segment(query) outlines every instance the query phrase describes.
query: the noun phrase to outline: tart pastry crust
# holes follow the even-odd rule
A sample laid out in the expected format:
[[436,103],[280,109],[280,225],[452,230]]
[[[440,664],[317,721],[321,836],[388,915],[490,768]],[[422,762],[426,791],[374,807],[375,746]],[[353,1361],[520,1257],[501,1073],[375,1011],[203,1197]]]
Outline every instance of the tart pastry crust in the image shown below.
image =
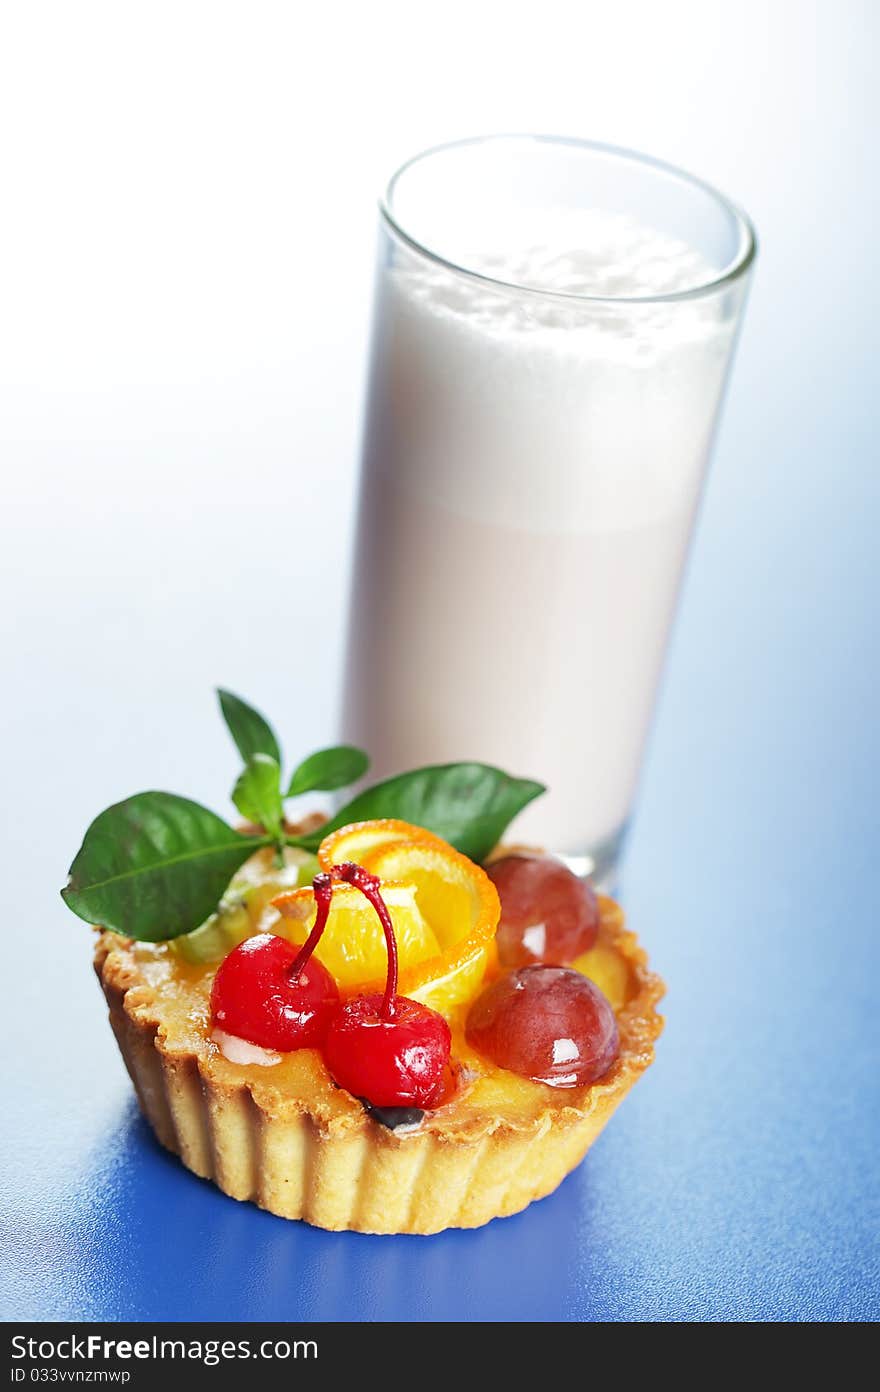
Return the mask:
[[651,1062],[663,1021],[655,1009],[665,990],[616,905],[603,898],[600,940],[626,963],[630,983],[626,1001],[617,1011],[621,1054],[606,1076],[590,1087],[561,1091],[520,1080],[469,1053],[453,1021],[454,1053],[462,1062],[462,1083],[450,1102],[425,1116],[419,1128],[398,1135],[372,1119],[358,1100],[333,1085],[318,1051],[299,1050],[274,1068],[230,1063],[211,1039],[207,1002],[210,974],[169,965],[168,949],[139,944],[104,931],[97,938],[95,967],[109,1006],[111,1023],[141,1107],[159,1141],[197,1175],[212,1180],[227,1196],[251,1201],[277,1215],[334,1230],[427,1234],[451,1227],[474,1227],[515,1212],[553,1191],[582,1158],[620,1102]]

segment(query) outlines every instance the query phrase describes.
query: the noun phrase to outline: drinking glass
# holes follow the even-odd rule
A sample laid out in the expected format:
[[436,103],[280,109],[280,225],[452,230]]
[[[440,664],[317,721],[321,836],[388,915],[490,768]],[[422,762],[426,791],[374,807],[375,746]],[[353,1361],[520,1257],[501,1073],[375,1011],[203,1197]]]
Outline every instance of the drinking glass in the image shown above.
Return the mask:
[[562,138],[503,136],[457,142],[418,155],[393,176],[383,199],[370,378],[344,692],[343,737],[368,749],[377,779],[422,764],[478,759],[548,785],[512,829],[515,839],[548,848],[602,884],[613,874],[631,811],[688,548],[755,254],[755,239],[747,218],[709,185],[673,167],[628,151]]

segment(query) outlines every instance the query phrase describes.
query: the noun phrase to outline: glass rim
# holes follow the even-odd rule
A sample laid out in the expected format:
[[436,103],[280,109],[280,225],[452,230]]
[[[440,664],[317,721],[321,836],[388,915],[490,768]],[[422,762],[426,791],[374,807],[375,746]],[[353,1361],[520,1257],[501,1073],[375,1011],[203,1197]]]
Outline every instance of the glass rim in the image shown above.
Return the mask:
[[[710,183],[673,164],[625,147],[575,137],[511,132],[477,136],[436,144],[419,152],[406,161],[393,173],[379,202],[380,214],[391,231],[413,251],[454,274],[493,288],[557,301],[625,305],[656,304],[698,299],[717,292],[741,278],[753,263],[757,249],[757,236],[752,222],[742,208]],[[495,143],[525,142],[568,147],[616,157],[677,178],[709,195],[734,221],[740,232],[740,246],[735,257],[708,280],[682,290],[657,294],[629,296],[588,294],[578,291],[551,290],[495,277],[460,264],[432,249],[406,231],[393,210],[394,195],[399,182],[413,166],[436,155],[458,149]]]

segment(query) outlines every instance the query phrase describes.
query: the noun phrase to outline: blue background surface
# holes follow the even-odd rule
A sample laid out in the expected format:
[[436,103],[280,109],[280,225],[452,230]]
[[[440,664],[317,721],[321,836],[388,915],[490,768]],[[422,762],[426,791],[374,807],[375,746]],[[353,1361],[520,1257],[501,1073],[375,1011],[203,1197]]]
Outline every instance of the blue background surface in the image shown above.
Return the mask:
[[[5,796],[0,1311],[6,1319],[875,1319],[880,1311],[880,1076],[877,797],[880,770],[877,548],[880,490],[876,445],[876,294],[868,143],[878,96],[865,58],[876,44],[877,8],[865,4],[742,4],[735,30],[722,4],[657,7],[570,7],[548,0],[543,79],[525,34],[488,86],[451,26],[435,36],[437,62],[411,79],[389,43],[407,28],[405,6],[345,46],[338,120],[320,101],[321,63],[291,84],[289,55],[334,42],[332,14],[307,35],[270,5],[244,30],[213,7],[157,6],[150,32],[122,34],[120,9],[82,6],[48,51],[39,28],[0,49],[26,141],[2,176],[15,221],[0,350],[0,424],[9,471],[1,550]],[[675,638],[621,887],[624,906],[670,988],[657,1060],[580,1168],[550,1199],[482,1230],[418,1239],[324,1234],[227,1200],[159,1150],[138,1118],[89,965],[89,935],[56,896],[86,823],[102,806],[142,786],[168,786],[224,809],[236,768],[209,694],[216,681],[242,691],[274,717],[292,757],[332,738],[371,259],[372,195],[384,171],[411,148],[487,128],[560,129],[644,148],[717,180],[749,208],[763,240],[758,272]],[[320,108],[328,121],[323,145],[302,152],[301,179],[338,165],[331,221],[303,219],[301,184],[276,180],[288,140]],[[552,34],[578,12],[591,34],[562,54]],[[486,47],[499,24],[465,6],[470,31]],[[334,525],[322,551],[312,522],[332,501]],[[291,248],[315,268],[305,285],[291,270]],[[195,71],[203,122],[190,104]]]

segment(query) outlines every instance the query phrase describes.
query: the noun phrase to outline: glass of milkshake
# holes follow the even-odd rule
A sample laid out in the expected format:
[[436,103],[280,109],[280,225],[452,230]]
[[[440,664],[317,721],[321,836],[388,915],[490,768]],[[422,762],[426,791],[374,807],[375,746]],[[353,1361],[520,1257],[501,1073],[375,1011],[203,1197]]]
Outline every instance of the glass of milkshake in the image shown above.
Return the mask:
[[502,136],[461,142],[420,154],[393,177],[382,205],[377,295],[344,697],[343,737],[369,750],[376,779],[422,764],[474,759],[547,783],[548,791],[516,823],[516,838],[550,849],[602,883],[611,878],[631,812],[672,619],[755,252],[754,235],[746,217],[711,187],[675,169],[626,151],[560,138]]

